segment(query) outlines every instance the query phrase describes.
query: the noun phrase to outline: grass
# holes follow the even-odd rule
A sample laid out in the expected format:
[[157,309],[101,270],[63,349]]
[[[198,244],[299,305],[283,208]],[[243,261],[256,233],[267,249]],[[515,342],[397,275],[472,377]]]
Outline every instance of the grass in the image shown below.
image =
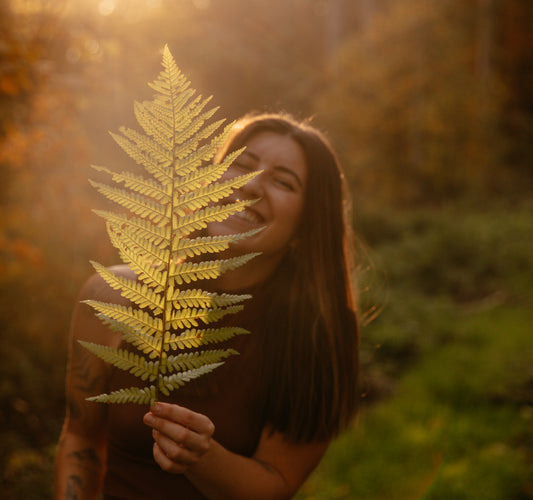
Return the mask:
[[[497,221],[488,214],[471,215],[462,219],[437,220],[437,229],[403,221],[405,232],[402,239],[388,239],[377,250],[391,269],[390,298],[382,316],[363,332],[363,358],[370,401],[364,406],[356,424],[333,443],[323,461],[299,492],[298,500],[358,499],[363,500],[405,499],[442,500],[454,499],[519,500],[533,498],[533,304],[531,239],[533,221],[530,210],[510,217],[499,216]],[[421,271],[431,263],[448,267],[450,273],[443,270]],[[467,241],[448,241],[452,234],[461,234]],[[476,254],[472,248],[486,248]]]
[[533,498],[533,343],[531,339],[532,308],[498,306],[489,310],[457,316],[457,332],[455,338],[428,354],[402,376],[396,387],[394,396],[364,409],[356,426],[334,442],[322,463],[301,490],[298,499],[424,499],[428,500],[469,499],[505,500]]

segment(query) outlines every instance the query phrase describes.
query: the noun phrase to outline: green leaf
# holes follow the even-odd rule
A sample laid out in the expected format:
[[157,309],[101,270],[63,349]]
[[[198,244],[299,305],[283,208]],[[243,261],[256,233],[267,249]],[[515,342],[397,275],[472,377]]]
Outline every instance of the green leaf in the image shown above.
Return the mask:
[[157,391],[155,386],[151,386],[143,388],[132,387],[128,389],[122,389],[112,392],[109,394],[103,394],[93,397],[86,398],[89,401],[104,403],[122,403],[151,404],[156,400],[156,393]]
[[94,354],[105,361],[122,370],[127,371],[143,380],[147,380],[154,381],[157,377],[157,369],[153,361],[147,361],[141,356],[126,350],[96,344],[82,341],[78,341],[81,345]]
[[162,312],[163,304],[163,297],[151,289],[147,285],[116,275],[97,262],[91,261],[91,263],[95,269],[110,286],[115,289],[121,290],[121,295],[134,302],[141,308],[148,307],[156,313]]
[[163,323],[161,319],[152,317],[149,313],[129,307],[116,304],[107,303],[91,300],[81,301],[89,305],[99,312],[103,313],[108,317],[118,321],[139,330],[140,332],[154,334],[160,334],[163,330]]
[[232,258],[201,262],[183,262],[171,263],[169,267],[169,277],[174,279],[177,285],[199,280],[213,279],[217,278],[225,272],[236,268],[244,264],[259,254],[257,253],[251,253],[245,255]]
[[237,326],[199,329],[199,324],[210,324],[229,314],[239,312],[249,295],[218,294],[200,289],[181,288],[181,284],[216,278],[223,273],[246,263],[257,254],[253,253],[229,259],[205,258],[200,257],[223,252],[233,243],[255,234],[262,229],[226,236],[190,235],[198,230],[205,229],[210,222],[221,221],[253,204],[257,200],[244,200],[223,204],[224,200],[258,173],[224,179],[224,174],[243,149],[231,153],[218,164],[212,160],[230,132],[232,123],[222,128],[223,120],[210,121],[218,108],[208,108],[211,99],[198,96],[176,64],[166,46],[163,53],[162,70],[150,86],[157,92],[152,101],[134,104],[134,112],[143,132],[123,127],[113,137],[117,143],[144,171],[142,175],[125,172],[117,173],[105,167],[93,167],[98,171],[110,175],[114,186],[92,181],[93,187],[121,208],[120,212],[96,210],[96,214],[104,218],[111,243],[118,251],[120,258],[137,275],[135,280],[112,271],[98,263],[92,262],[96,271],[110,287],[120,292],[130,305],[113,304],[94,300],[85,301],[108,327],[121,335],[128,348],[113,347],[86,342],[79,343],[106,362],[152,384],[146,387],[131,387],[92,397],[90,401],[105,403],[152,403],[193,379],[211,372],[237,351],[230,348],[205,350],[204,345],[221,343],[249,331]]
[[223,327],[221,328],[197,329],[191,329],[183,331],[181,334],[170,334],[165,346],[172,350],[196,348],[204,345],[223,342],[232,338],[236,335],[248,334],[250,331],[237,327]]

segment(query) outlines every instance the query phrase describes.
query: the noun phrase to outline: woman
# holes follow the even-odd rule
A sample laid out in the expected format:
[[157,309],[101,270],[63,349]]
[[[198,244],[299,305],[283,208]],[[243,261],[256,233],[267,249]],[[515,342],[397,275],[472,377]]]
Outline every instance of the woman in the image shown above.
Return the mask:
[[[103,488],[104,498],[272,499],[292,497],[323,456],[331,439],[351,422],[357,407],[358,330],[350,277],[350,239],[343,173],[327,141],[316,129],[283,115],[266,114],[240,119],[219,154],[218,159],[243,146],[247,147],[224,175],[233,176],[249,171],[262,171],[251,182],[233,193],[232,198],[260,199],[252,207],[221,222],[209,224],[208,235],[232,234],[258,227],[265,228],[254,236],[235,244],[227,251],[231,256],[257,250],[262,254],[210,284],[214,290],[253,294],[244,311],[225,321],[247,328],[253,333],[227,342],[240,353],[214,372],[190,383],[147,411],[137,405],[105,405],[85,402],[86,397],[131,383],[130,376],[110,367],[72,342],[67,380],[67,415],[58,451],[56,474],[56,498],[95,498]],[[71,338],[118,346],[121,339],[107,329],[83,303],[74,312]],[[93,298],[109,302],[125,301],[94,275],[85,286],[80,299]],[[120,265],[115,271],[133,277],[132,272]]]

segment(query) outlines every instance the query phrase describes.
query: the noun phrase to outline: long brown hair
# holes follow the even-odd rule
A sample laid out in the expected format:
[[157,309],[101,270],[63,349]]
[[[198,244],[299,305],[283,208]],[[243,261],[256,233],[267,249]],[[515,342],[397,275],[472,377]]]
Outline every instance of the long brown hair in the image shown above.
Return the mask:
[[269,283],[271,300],[265,318],[267,332],[261,343],[262,371],[262,383],[259,398],[263,407],[265,423],[296,441],[330,438],[348,425],[357,411],[358,395],[358,329],[352,279],[353,259],[351,248],[351,225],[348,196],[344,174],[335,154],[326,137],[318,130],[307,123],[296,121],[292,116],[277,114],[247,115],[237,122],[223,148],[219,151],[218,160],[246,144],[256,134],[267,131],[290,137],[298,143],[304,151],[308,172],[303,214],[295,240],[296,245],[288,250]]

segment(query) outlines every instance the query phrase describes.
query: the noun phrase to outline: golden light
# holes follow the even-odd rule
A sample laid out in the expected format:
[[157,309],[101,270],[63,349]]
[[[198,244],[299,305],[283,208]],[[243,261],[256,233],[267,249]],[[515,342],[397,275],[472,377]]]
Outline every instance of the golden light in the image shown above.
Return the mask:
[[102,0],[99,4],[98,6],[98,10],[101,15],[106,16],[112,14],[115,9],[116,5],[116,4],[115,0]]
[[210,5],[210,0],[193,0],[193,5],[198,9],[207,9]]

